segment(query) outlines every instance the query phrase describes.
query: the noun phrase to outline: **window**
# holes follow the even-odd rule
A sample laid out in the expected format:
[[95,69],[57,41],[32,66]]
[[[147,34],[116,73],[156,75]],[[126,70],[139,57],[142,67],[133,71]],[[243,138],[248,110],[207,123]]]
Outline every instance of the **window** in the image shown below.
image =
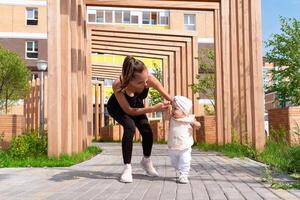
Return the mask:
[[99,23],[104,23],[104,11],[102,10],[97,10],[96,15],[96,22]]
[[185,30],[190,31],[194,31],[196,30],[195,21],[196,21],[195,18],[195,14],[184,14],[184,26]]
[[87,11],[88,15],[88,22],[96,22],[96,10],[89,10]]
[[36,8],[26,8],[26,25],[38,25],[38,9]]
[[112,15],[112,11],[110,10],[106,10],[105,13],[105,23],[112,23],[112,19],[113,19]]
[[145,24],[150,24],[150,12],[148,11],[143,11],[142,19],[142,23]]
[[122,11],[115,11],[115,23],[122,23]]
[[29,59],[37,59],[38,57],[38,42],[36,41],[27,41],[26,44],[26,48],[25,50],[26,54],[26,58]]
[[123,23],[126,24],[130,24],[130,11],[123,11]]
[[141,14],[141,12],[140,12],[134,11],[136,12],[131,12],[131,24],[139,24],[139,17]]
[[157,12],[151,12],[151,25],[156,25],[157,23]]
[[89,23],[106,24],[122,24],[145,25],[169,25],[170,16],[170,12],[167,10],[151,10],[149,9],[145,10],[139,9],[135,9],[131,10],[125,9],[124,10],[119,8],[118,9],[108,8],[87,8],[87,19]]
[[169,23],[169,13],[167,12],[161,12],[157,13],[159,14],[159,24],[162,25],[168,25]]

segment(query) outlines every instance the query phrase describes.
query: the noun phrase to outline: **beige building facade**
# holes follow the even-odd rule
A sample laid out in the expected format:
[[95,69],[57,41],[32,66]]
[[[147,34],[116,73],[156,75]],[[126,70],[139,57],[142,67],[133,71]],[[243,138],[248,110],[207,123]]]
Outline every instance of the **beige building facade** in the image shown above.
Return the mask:
[[177,31],[187,31],[196,33],[199,39],[198,42],[201,43],[213,43],[214,33],[214,17],[212,11],[200,11],[182,10],[164,9],[160,9],[138,8],[110,7],[88,6],[87,9],[87,19],[89,24],[106,24],[120,26],[128,26],[153,29],[167,29]]
[[47,60],[47,0],[9,0],[11,1],[0,0],[0,14],[1,18],[0,25],[0,45],[5,48],[9,49],[18,53],[25,61],[30,70],[36,71],[36,60]]

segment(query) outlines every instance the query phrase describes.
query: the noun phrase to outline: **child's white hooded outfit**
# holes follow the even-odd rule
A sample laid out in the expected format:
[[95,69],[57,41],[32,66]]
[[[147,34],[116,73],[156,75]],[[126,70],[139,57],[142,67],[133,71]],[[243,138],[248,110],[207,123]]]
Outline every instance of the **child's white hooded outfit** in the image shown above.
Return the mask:
[[190,168],[191,154],[191,147],[194,143],[193,138],[193,130],[191,125],[195,120],[195,115],[190,115],[189,113],[191,109],[192,105],[192,101],[182,96],[174,96],[174,100],[178,106],[188,117],[180,118],[176,119],[172,117],[170,120],[170,124],[168,138],[169,155],[170,155],[172,165],[175,167],[176,171],[183,175],[188,176]]

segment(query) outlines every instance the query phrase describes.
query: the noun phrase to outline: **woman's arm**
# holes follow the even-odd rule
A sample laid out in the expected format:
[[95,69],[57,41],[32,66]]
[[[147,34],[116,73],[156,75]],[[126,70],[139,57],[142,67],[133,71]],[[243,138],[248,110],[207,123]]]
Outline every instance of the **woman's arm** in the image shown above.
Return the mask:
[[134,116],[143,114],[148,113],[160,111],[163,111],[169,108],[168,107],[162,103],[156,104],[156,105],[144,108],[132,108],[129,104],[123,92],[121,92],[120,87],[121,84],[119,79],[115,80],[112,86],[113,90],[117,100],[123,111],[129,115],[130,115]]
[[149,77],[147,83],[148,87],[152,87],[158,91],[164,98],[165,99],[169,101],[172,101],[172,97],[169,95],[160,82],[156,77],[149,73]]

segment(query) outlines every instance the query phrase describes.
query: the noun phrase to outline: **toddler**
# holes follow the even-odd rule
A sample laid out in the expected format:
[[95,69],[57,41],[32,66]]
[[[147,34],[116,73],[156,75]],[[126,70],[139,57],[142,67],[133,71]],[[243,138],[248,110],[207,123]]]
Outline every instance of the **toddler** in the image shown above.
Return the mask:
[[172,112],[170,118],[170,124],[168,138],[168,143],[169,153],[172,165],[175,167],[177,181],[180,183],[185,184],[189,182],[188,178],[188,174],[190,169],[191,153],[192,150],[191,147],[194,143],[193,138],[193,127],[200,127],[200,123],[195,120],[195,115],[190,114],[192,106],[192,101],[184,96],[174,96],[172,103]]

